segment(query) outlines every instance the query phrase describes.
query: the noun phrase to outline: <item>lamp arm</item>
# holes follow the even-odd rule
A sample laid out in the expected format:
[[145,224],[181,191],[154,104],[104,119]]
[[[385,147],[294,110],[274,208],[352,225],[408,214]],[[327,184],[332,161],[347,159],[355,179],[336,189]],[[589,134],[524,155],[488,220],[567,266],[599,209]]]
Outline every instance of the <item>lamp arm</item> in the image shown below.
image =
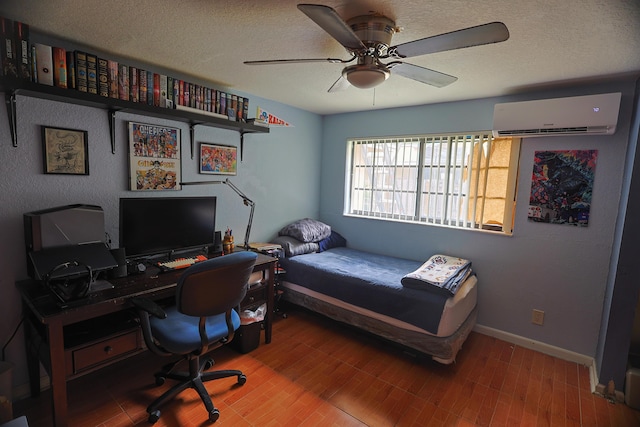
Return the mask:
[[250,213],[244,240],[244,248],[249,251],[249,238],[252,225],[253,216],[255,207],[255,203],[250,199],[240,190],[227,178],[223,181],[200,181],[184,182],[180,182],[180,185],[198,185],[217,184],[221,184],[223,183],[227,185],[242,198],[243,202],[246,206],[250,206]]

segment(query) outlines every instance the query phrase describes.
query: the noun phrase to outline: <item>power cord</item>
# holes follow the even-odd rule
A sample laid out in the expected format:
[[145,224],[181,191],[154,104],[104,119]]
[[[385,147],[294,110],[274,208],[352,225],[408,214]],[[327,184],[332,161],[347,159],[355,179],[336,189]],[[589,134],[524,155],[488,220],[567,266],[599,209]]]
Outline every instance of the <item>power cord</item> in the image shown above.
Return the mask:
[[11,342],[17,333],[25,318],[23,314],[18,324],[12,334],[8,340],[2,348],[2,361],[6,361],[5,355],[5,351],[7,347]]

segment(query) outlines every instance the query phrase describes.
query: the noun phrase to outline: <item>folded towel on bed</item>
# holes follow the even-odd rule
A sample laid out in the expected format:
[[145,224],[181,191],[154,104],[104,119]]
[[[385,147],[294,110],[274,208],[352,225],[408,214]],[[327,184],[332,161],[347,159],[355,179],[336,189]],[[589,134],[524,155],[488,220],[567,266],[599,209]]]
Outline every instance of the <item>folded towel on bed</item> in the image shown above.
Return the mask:
[[471,261],[456,257],[438,254],[433,256],[426,262],[416,270],[404,276],[401,280],[403,286],[415,289],[423,289],[431,291],[440,292],[450,295],[455,295],[459,286],[468,278],[471,273]]

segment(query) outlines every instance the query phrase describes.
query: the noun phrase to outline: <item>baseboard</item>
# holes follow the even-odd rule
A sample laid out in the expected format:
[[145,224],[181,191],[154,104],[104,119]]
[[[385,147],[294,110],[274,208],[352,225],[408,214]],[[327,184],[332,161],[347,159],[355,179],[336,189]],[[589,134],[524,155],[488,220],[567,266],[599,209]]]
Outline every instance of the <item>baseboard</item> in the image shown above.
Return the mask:
[[589,368],[590,386],[592,392],[597,392],[598,380],[598,374],[596,368],[595,360],[591,357],[574,352],[558,347],[510,333],[496,329],[476,324],[474,331],[479,333],[497,338],[510,343],[564,360],[576,363],[585,366]]

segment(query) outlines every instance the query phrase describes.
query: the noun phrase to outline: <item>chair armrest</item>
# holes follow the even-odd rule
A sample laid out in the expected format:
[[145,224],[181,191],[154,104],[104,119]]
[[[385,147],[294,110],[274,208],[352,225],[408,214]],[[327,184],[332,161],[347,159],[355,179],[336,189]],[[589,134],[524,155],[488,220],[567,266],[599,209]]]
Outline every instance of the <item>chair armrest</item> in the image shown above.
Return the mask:
[[157,304],[153,301],[149,299],[145,298],[138,297],[134,297],[129,299],[130,302],[139,309],[143,310],[148,313],[160,319],[165,319],[167,316],[166,312]]

